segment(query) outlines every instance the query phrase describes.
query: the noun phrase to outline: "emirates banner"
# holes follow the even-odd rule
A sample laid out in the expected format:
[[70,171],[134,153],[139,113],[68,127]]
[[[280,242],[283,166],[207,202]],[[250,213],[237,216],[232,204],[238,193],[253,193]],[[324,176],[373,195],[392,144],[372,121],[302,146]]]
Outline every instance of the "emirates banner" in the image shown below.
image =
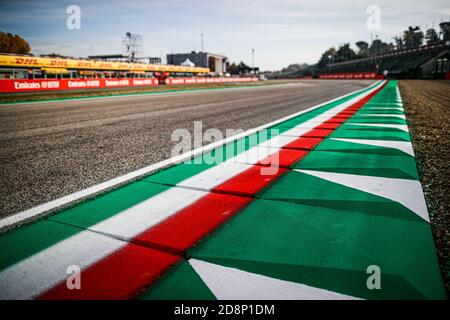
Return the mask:
[[164,83],[168,85],[185,84],[194,84],[217,83],[228,83],[245,82],[249,82],[258,81],[258,78],[254,77],[239,77],[229,78],[225,77],[209,78],[191,77],[193,78],[167,78]]
[[319,79],[384,79],[384,75],[380,75],[375,72],[364,72],[360,73],[343,73],[327,74],[323,74],[319,75]]
[[90,89],[113,88],[132,87],[153,86],[158,85],[158,79],[152,78],[112,78],[108,79],[37,79],[33,80],[17,79],[0,79],[0,93],[7,93],[20,92],[41,91],[75,90]]

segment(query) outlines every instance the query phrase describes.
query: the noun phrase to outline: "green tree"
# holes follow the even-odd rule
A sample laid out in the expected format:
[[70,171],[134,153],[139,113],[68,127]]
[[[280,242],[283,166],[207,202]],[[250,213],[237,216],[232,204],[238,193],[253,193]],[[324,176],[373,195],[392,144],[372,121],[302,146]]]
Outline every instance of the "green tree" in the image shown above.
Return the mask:
[[436,43],[440,41],[438,34],[435,29],[431,28],[426,31],[426,38],[427,44],[432,44]]
[[423,43],[424,35],[423,33],[418,26],[414,27],[409,26],[408,28],[409,29],[404,31],[403,36],[403,40],[404,44],[407,49],[414,48],[422,45]]
[[237,64],[236,66],[236,62],[235,64],[234,62],[230,64],[227,68],[227,70],[230,74],[235,75],[239,74],[239,69]]
[[363,41],[359,41],[354,44],[358,47],[358,51],[357,56],[359,58],[364,58],[368,56],[369,50],[369,45],[367,42]]
[[404,45],[402,37],[395,36],[393,39],[394,39],[395,43],[395,48],[398,50],[400,50],[404,48]]
[[345,43],[339,47],[336,53],[336,62],[346,61],[355,59],[357,55],[356,54],[353,49],[350,48],[350,43]]
[[0,52],[6,53],[27,54],[31,51],[31,48],[28,42],[18,35],[14,35],[10,33],[8,33],[0,32]]
[[336,53],[336,49],[333,47],[331,48],[330,48],[323,53],[316,66],[318,70],[322,70],[326,68],[327,65],[334,62],[335,60]]
[[443,22],[439,24],[439,25],[441,29],[442,39],[444,41],[450,41],[450,22]]
[[379,39],[374,39],[369,49],[369,54],[372,55],[379,55],[391,51],[389,50],[393,50],[394,45],[391,43],[389,44],[384,42]]

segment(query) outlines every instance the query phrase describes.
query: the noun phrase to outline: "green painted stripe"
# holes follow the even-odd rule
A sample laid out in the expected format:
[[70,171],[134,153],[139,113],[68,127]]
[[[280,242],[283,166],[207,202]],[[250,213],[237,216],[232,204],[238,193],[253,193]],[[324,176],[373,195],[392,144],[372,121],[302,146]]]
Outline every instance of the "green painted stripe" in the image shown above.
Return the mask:
[[390,124],[407,124],[407,122],[403,119],[397,118],[377,117],[368,117],[364,116],[364,117],[359,116],[357,117],[352,117],[350,122],[355,123],[369,123]]
[[326,139],[313,150],[318,151],[330,151],[341,152],[362,153],[364,154],[368,153],[372,154],[389,155],[402,156],[407,157],[411,157],[398,149],[389,148],[385,147],[372,146],[360,144],[336,140]]
[[343,152],[321,151],[312,151],[298,163],[292,167],[297,169],[323,171],[374,176],[395,178],[410,179],[418,180],[418,175],[414,158],[410,157],[393,155],[383,155],[376,153],[359,153]]
[[356,115],[363,116],[367,114],[393,114],[404,115],[404,112],[399,110],[392,110],[388,109],[388,110],[377,109],[373,110],[365,108],[361,108],[356,114]]
[[[362,139],[385,140],[406,141],[410,141],[409,133],[400,131],[384,130],[383,128],[375,129],[377,128],[366,128],[366,130],[361,130],[353,126],[345,126],[338,129],[331,134],[328,138],[341,138]],[[353,122],[353,118],[347,121],[349,122]]]
[[49,221],[40,221],[30,225],[26,226],[9,233],[0,236],[0,250],[1,254],[0,261],[0,271],[36,253],[46,249],[54,244],[72,236],[81,231],[79,228],[78,228]]
[[353,132],[358,131],[362,133],[366,131],[371,132],[375,131],[380,132],[390,133],[392,132],[394,133],[399,132],[401,133],[406,131],[396,128],[390,127],[383,127],[384,124],[378,124],[378,126],[365,126],[365,124],[353,124],[352,120],[351,119],[344,123],[341,127],[340,125],[339,130],[343,131],[347,131],[349,130]]

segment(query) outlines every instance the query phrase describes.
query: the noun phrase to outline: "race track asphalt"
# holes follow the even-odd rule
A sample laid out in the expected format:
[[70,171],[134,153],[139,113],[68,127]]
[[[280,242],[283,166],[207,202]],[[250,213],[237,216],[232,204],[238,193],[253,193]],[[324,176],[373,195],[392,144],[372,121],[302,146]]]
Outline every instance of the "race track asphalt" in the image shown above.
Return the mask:
[[369,80],[312,80],[269,86],[216,90],[205,90],[194,92],[180,92],[172,94],[156,94],[40,103],[32,104],[0,105],[0,173],[1,177],[0,192],[0,217],[4,217],[85,188],[168,158],[176,142],[171,141],[172,132],[176,129],[186,129],[193,133],[194,121],[202,121],[203,131],[214,127],[225,133],[226,129],[250,129],[367,86],[374,82]]

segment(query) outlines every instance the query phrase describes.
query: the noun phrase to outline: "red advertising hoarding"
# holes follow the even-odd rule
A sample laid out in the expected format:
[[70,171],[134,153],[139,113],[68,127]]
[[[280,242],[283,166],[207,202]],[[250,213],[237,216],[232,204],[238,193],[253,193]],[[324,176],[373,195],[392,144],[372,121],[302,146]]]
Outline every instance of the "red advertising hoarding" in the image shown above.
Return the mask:
[[377,72],[364,72],[360,73],[345,73],[325,74],[321,74],[319,75],[319,79],[384,79],[384,76],[376,73]]
[[161,81],[155,78],[122,78],[100,79],[36,79],[32,80],[22,79],[0,79],[0,93],[8,93],[42,91],[75,90],[91,89],[114,88],[133,87],[154,86],[160,83],[171,85],[184,84],[226,83],[248,82],[259,81],[254,77],[230,78],[223,77],[217,78],[201,78],[193,77],[191,78],[167,78]]
[[194,77],[192,78],[166,78],[165,80],[165,84],[169,85],[184,84],[192,84],[215,83],[228,83],[245,82],[249,82],[258,81],[258,78],[252,77],[239,77],[229,78],[225,77],[209,78],[204,78]]
[[135,87],[148,86],[153,86],[158,85],[158,79],[152,78],[111,78],[109,79],[36,79],[32,80],[20,79],[4,79],[0,80],[0,92],[4,93],[21,92],[44,91],[73,90],[93,89],[110,88]]

